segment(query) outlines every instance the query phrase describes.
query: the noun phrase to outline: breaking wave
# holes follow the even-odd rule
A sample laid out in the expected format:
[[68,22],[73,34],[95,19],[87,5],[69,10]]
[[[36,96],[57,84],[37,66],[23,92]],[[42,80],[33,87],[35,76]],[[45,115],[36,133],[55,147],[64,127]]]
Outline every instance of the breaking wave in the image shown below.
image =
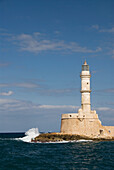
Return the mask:
[[24,142],[31,142],[31,139],[34,139],[37,135],[38,137],[40,133],[39,132],[38,128],[33,128],[29,129],[26,133],[25,131],[25,136],[21,138],[18,138],[18,140],[22,140]]

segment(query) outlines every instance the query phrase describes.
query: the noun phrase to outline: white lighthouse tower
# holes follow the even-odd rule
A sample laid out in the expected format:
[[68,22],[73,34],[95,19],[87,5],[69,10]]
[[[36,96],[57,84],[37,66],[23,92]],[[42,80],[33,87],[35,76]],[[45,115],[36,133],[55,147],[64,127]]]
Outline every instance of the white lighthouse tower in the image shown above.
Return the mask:
[[86,59],[84,63],[82,66],[82,70],[80,75],[81,79],[81,92],[80,90],[81,94],[81,109],[79,109],[80,115],[81,116],[85,115],[86,117],[89,113],[90,115],[91,110],[90,95],[91,92],[90,87],[90,79],[91,75],[89,70],[89,66],[86,61]]

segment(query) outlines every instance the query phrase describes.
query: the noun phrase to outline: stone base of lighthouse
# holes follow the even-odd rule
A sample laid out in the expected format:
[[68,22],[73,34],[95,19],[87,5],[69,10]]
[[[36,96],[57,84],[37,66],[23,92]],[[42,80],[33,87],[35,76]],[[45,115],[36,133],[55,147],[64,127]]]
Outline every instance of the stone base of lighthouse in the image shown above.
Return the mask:
[[[92,111],[89,113],[83,114],[79,112],[80,113],[74,113],[62,114],[61,123],[61,133],[70,134],[74,134],[87,136],[92,137],[113,137],[114,135],[114,126],[102,126],[97,114],[96,115],[96,111]],[[79,111],[81,110],[80,108]]]

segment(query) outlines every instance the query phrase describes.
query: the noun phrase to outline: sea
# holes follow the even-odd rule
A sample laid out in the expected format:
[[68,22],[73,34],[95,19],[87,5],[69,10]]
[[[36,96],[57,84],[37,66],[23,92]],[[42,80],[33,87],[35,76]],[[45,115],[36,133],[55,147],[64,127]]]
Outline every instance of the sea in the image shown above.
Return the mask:
[[19,170],[72,170],[90,170],[94,169],[101,170],[114,170],[114,142],[112,141],[106,141],[98,142],[86,140],[81,140],[69,142],[70,141],[64,142],[66,141],[55,143],[31,143],[30,139],[35,137],[39,135],[38,129],[37,128],[33,128],[31,129],[25,133],[0,133],[0,170]]

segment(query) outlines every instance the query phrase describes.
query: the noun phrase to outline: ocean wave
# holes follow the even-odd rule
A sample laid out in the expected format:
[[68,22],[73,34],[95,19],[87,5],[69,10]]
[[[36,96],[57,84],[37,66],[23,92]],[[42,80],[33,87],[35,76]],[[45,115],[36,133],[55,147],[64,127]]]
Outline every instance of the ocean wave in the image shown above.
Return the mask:
[[25,131],[25,136],[21,138],[16,138],[16,140],[20,140],[24,142],[31,142],[31,139],[34,139],[37,135],[38,137],[40,133],[39,132],[38,128],[33,128],[29,129],[26,133]]

